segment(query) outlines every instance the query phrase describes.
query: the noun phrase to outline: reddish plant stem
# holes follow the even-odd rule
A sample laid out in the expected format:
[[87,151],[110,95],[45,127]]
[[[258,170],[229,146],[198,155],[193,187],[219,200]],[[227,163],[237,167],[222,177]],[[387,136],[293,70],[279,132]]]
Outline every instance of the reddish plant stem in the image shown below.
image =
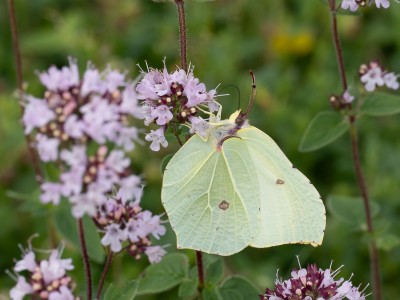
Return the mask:
[[338,63],[339,73],[342,83],[343,91],[346,91],[348,86],[347,81],[344,62],[343,56],[343,52],[341,46],[339,37],[338,32],[337,24],[336,7],[336,0],[329,0],[329,3],[331,15],[331,27],[333,43],[334,44],[337,62]]
[[85,237],[82,218],[81,218],[79,219],[78,220],[78,230],[81,248],[82,255],[83,259],[85,272],[87,289],[87,300],[92,299],[92,283],[91,272],[88,254]]
[[[23,78],[21,58],[16,18],[14,2],[13,0],[8,0],[9,21],[10,25],[14,53],[14,57],[16,70],[16,76],[18,95],[19,100],[21,109],[21,117],[24,113],[23,98]],[[36,150],[34,144],[30,135],[25,135],[26,142],[28,149],[29,154],[33,167],[35,174],[36,179],[39,185],[43,182],[43,176]]]
[[188,64],[187,63],[187,43],[186,26],[186,22],[185,11],[184,4],[185,6],[184,0],[175,0],[176,5],[177,5],[179,24],[180,49],[180,54],[181,68],[187,71]]
[[359,153],[357,130],[355,122],[355,118],[349,118],[352,120],[350,129],[352,149],[352,156],[355,170],[364,205],[364,211],[365,209],[367,228],[368,232],[371,236],[369,247],[370,259],[370,267],[371,269],[373,296],[375,300],[382,300],[381,285],[380,268],[378,251],[374,237],[373,238],[374,231],[371,212],[370,207],[370,203],[366,185],[362,170]]
[[[356,122],[356,116],[352,114],[349,116],[350,126],[350,132],[352,151],[352,157],[359,188],[363,201],[366,218],[367,228],[368,232],[371,236],[369,247],[370,264],[372,281],[373,294],[374,300],[382,300],[381,284],[379,258],[376,242],[373,237],[374,231],[371,212],[370,209],[370,203],[364,176],[362,170],[360,158]],[[336,0],[329,0],[329,5],[332,19],[331,26],[334,47],[336,54],[336,58],[339,70],[339,74],[342,82],[343,92],[346,91],[348,86],[347,81],[343,57],[343,53],[340,42],[338,33],[336,11]]]
[[96,299],[100,299],[102,290],[105,280],[107,274],[111,264],[113,257],[113,252],[110,251],[109,256],[108,254],[107,260],[102,272],[98,287],[96,297]]
[[204,272],[203,261],[202,252],[200,251],[196,251],[196,259],[198,275],[199,283],[199,289],[201,290],[204,286]]

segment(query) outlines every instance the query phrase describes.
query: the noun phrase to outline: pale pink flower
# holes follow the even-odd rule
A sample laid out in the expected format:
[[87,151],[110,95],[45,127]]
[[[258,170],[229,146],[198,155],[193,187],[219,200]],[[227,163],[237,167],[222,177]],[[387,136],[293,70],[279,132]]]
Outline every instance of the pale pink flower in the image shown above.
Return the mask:
[[166,230],[164,226],[160,224],[160,216],[156,215],[153,216],[151,212],[149,211],[145,211],[140,213],[137,223],[138,231],[138,236],[142,237],[146,237],[148,235],[153,235],[154,238],[159,239],[160,237],[161,236],[165,234]]
[[55,113],[50,109],[45,101],[28,95],[26,96],[27,102],[22,120],[25,127],[25,134],[29,134],[34,128],[39,128],[45,125],[56,117]]
[[61,286],[58,291],[54,291],[49,294],[49,300],[74,300],[75,298],[70,289],[65,286]]
[[208,97],[205,85],[204,84],[199,82],[199,79],[195,78],[191,78],[185,87],[184,91],[188,99],[187,106],[189,107],[193,107],[198,105],[206,101]]
[[131,175],[121,180],[119,184],[120,186],[119,191],[118,189],[117,197],[120,198],[123,203],[127,202],[128,200],[132,200],[136,202],[139,202],[142,196],[143,190],[143,186],[142,181],[140,177],[135,175]]
[[84,123],[80,120],[78,120],[78,116],[76,115],[70,115],[64,124],[64,129],[65,133],[74,138],[78,139],[84,136],[84,131],[85,127]]
[[57,183],[50,182],[46,182],[41,185],[42,194],[41,192],[40,198],[41,202],[46,203],[52,203],[57,206],[60,202],[63,192],[63,187],[61,184]]
[[14,269],[16,272],[20,272],[26,270],[31,271],[29,272],[34,272],[37,266],[34,252],[31,250],[24,254],[22,260],[18,261],[15,266]]
[[383,80],[384,80],[386,86],[391,89],[395,90],[399,89],[400,85],[398,81],[398,75],[394,74],[396,73],[390,72],[392,73],[387,73],[383,76]]
[[343,0],[341,4],[341,8],[346,10],[349,9],[352,11],[356,11],[358,8],[358,2],[357,4],[356,0]]
[[151,263],[159,263],[164,255],[167,253],[162,247],[158,246],[151,246],[146,248],[145,253],[147,255],[150,262]]
[[164,129],[161,127],[155,131],[153,130],[145,136],[145,139],[152,142],[150,146],[150,149],[154,151],[158,151],[160,150],[160,146],[161,144],[164,148],[168,146],[168,143],[164,135]]
[[375,0],[376,7],[379,8],[382,6],[382,7],[386,9],[390,6],[390,2],[387,0]]
[[34,291],[31,285],[28,283],[27,282],[25,278],[21,276],[18,276],[18,280],[16,286],[10,290],[10,298],[13,300],[23,300],[23,298],[27,295],[32,294]]
[[154,119],[156,119],[156,123],[161,126],[166,124],[171,120],[173,119],[173,115],[171,112],[169,107],[165,105],[160,105],[151,111],[151,117]]
[[122,245],[121,242],[126,240],[127,238],[127,233],[123,230],[121,230],[119,225],[117,224],[111,224],[105,227],[106,233],[101,240],[101,243],[105,246],[111,245],[110,246],[112,251],[114,252],[118,252],[122,249]]
[[362,75],[360,79],[364,84],[366,91],[371,92],[375,90],[377,86],[383,86],[384,84],[383,76],[383,72],[380,66],[378,65],[372,67],[363,75]]
[[62,90],[66,90],[70,88],[79,84],[79,73],[76,61],[71,58],[69,58],[70,67],[65,66],[58,70],[55,66],[50,67],[47,72],[39,73],[39,78],[42,83],[48,90],[55,91]]
[[36,147],[37,147],[40,159],[44,162],[54,161],[57,160],[58,156],[58,149],[60,142],[58,139],[54,138],[48,138],[44,135],[40,134],[36,134],[36,142],[37,140]]

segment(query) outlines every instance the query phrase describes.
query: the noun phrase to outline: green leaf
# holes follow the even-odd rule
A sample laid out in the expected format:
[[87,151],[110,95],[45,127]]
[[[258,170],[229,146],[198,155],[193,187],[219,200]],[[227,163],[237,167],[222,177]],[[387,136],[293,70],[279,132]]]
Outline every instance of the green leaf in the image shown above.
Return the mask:
[[133,300],[135,297],[138,288],[139,282],[138,280],[132,280],[119,287],[114,286],[114,284],[110,284],[104,295],[104,296],[103,300]]
[[163,158],[161,162],[160,167],[161,174],[163,174],[167,165],[174,155],[175,154],[169,154],[167,155]]
[[360,115],[378,116],[382,116],[391,115],[395,114],[400,113],[400,96],[398,95],[391,94],[379,92],[375,92],[367,96],[362,105],[360,111]]
[[303,152],[307,152],[316,150],[325,146],[331,143],[337,139],[347,131],[350,127],[349,123],[346,118],[342,115],[336,112],[328,112],[326,111],[318,113],[310,123],[307,128],[301,140],[299,147],[299,151]]
[[223,260],[221,257],[217,257],[217,259],[211,263],[206,267],[205,275],[205,279],[206,283],[212,284],[216,284],[223,278],[224,272],[224,265]]
[[[361,224],[365,223],[365,210],[362,198],[358,197],[353,197],[334,195],[329,195],[327,199],[327,206],[330,212],[339,219],[347,223],[354,225]],[[372,217],[375,217],[379,212],[379,206],[376,202],[370,201],[370,208]]]
[[379,235],[376,240],[377,246],[378,248],[386,251],[390,251],[391,250],[399,245],[400,245],[400,240],[398,236],[391,234],[386,234],[384,235]]
[[178,292],[178,296],[181,298],[186,298],[191,297],[195,295],[197,291],[198,281],[193,279],[190,279],[186,278],[188,279],[183,279],[182,282],[179,287]]
[[[80,242],[78,234],[77,224],[77,220],[71,215],[70,207],[66,205],[61,205],[54,215],[54,222],[58,231],[62,234],[61,235],[77,248],[80,248]],[[85,236],[88,252],[90,259],[98,263],[102,263],[104,261],[105,255],[103,247],[100,240],[99,234],[96,227],[93,222],[89,217],[85,216],[83,219],[84,230],[85,232]]]
[[139,295],[146,294],[153,294],[162,292],[170,289],[179,284],[187,277],[189,265],[187,257],[185,255],[178,253],[173,253],[164,257],[160,263],[149,266],[142,274],[140,278],[140,282],[138,292]]
[[224,299],[220,296],[218,287],[212,286],[207,286],[209,287],[205,287],[202,291],[202,294],[203,300],[220,300]]
[[219,293],[222,300],[241,300],[254,299],[258,299],[260,293],[254,285],[245,278],[240,276],[231,276],[226,279],[222,284],[219,289]]

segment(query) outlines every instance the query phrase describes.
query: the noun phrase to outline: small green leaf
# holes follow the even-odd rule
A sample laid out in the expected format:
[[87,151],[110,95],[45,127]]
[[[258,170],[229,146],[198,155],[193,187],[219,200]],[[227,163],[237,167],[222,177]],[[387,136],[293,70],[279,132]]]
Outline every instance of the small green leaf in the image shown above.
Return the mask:
[[392,94],[379,92],[375,92],[367,96],[364,101],[361,107],[360,112],[361,115],[378,116],[382,116],[391,115],[395,114],[400,113],[400,96]]
[[241,300],[254,299],[258,299],[260,293],[254,285],[245,278],[240,276],[231,276],[226,279],[222,284],[219,289],[219,293],[222,300]]
[[316,150],[325,146],[331,143],[337,139],[347,131],[350,127],[349,123],[346,118],[342,115],[338,113],[334,112],[328,112],[327,111],[318,113],[310,123],[307,128],[301,140],[299,147],[299,151],[303,152],[307,152]]
[[187,279],[189,278],[182,280],[182,282],[179,287],[178,292],[178,296],[181,298],[186,298],[194,296],[196,294],[198,285],[198,281],[193,279]]
[[[330,212],[339,219],[347,223],[354,225],[361,224],[365,223],[365,210],[362,198],[357,197],[353,197],[334,195],[329,195],[327,199],[327,206]],[[379,206],[376,202],[370,201],[370,208],[372,217],[375,217],[379,212]]]
[[186,278],[187,278],[189,265],[187,257],[185,255],[178,253],[173,253],[164,257],[160,263],[149,266],[142,274],[140,278],[140,282],[138,290],[138,295],[147,294],[153,294],[162,292],[170,289],[179,284]]
[[[68,240],[69,242],[78,248],[80,247],[80,242],[77,229],[77,220],[71,215],[71,211],[69,205],[60,205],[54,216],[54,222],[58,231],[60,232],[62,236]],[[103,247],[102,247],[98,231],[92,220],[86,216],[83,218],[83,222],[89,258],[98,263],[102,263],[104,261],[105,255]]]
[[223,278],[224,272],[224,266],[223,259],[220,257],[216,257],[218,258],[206,267],[205,276],[206,283],[212,284],[216,284]]
[[161,174],[163,174],[167,165],[174,155],[175,154],[169,154],[167,155],[163,158],[161,162],[160,167]]
[[113,286],[115,285],[111,283],[105,293],[104,296],[103,300],[133,300],[135,297],[138,288],[139,282],[138,280],[132,280],[119,287]]
[[203,300],[222,300],[224,299],[220,296],[218,287],[214,286],[207,286],[209,287],[205,287],[202,291],[202,294]]
[[390,251],[391,250],[399,245],[400,245],[400,239],[396,235],[390,234],[386,234],[384,235],[379,235],[376,240],[377,246],[378,248],[386,251]]

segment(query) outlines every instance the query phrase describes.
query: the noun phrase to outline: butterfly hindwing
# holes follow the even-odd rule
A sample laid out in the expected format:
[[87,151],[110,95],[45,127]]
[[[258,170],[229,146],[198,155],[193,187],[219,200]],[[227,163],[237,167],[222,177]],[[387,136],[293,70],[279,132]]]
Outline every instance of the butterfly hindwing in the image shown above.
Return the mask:
[[260,230],[257,236],[249,245],[256,247],[266,247],[284,244],[295,243],[304,243],[316,245],[321,244],[324,232],[325,224],[325,209],[319,194],[315,187],[310,183],[309,179],[296,169],[277,145],[268,135],[254,127],[248,127],[238,131],[238,135],[246,146],[255,166],[260,189],[261,209],[260,215],[261,219]]

